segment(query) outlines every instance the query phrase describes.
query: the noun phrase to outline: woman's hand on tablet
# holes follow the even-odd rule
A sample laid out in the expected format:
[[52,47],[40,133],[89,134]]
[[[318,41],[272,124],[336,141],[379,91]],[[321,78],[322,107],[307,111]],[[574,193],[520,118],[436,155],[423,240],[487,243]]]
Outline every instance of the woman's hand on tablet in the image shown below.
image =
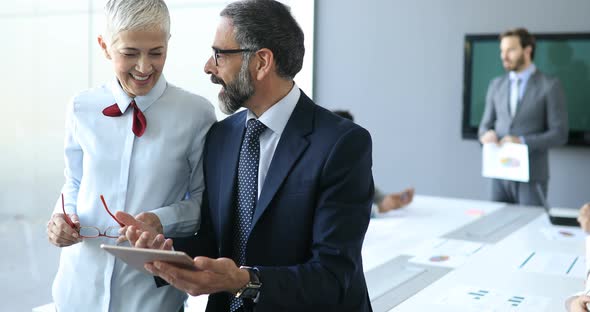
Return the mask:
[[147,233],[149,240],[153,241],[157,235],[163,233],[163,228],[157,215],[150,213],[141,213],[136,218],[127,213],[118,210],[115,215],[118,220],[125,225],[118,231],[121,236],[117,239],[117,244],[121,243],[128,240],[132,246],[136,246],[137,241],[143,233]]

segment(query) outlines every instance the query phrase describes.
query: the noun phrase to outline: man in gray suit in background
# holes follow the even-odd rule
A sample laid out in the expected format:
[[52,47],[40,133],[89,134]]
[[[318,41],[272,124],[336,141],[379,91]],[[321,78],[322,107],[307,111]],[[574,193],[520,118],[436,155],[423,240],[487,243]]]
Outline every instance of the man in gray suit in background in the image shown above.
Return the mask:
[[486,98],[486,105],[479,129],[479,136],[481,144],[490,143],[504,144],[508,142],[526,144],[529,150],[529,183],[492,179],[492,200],[525,205],[542,206],[539,188],[546,197],[549,177],[548,149],[566,143],[568,134],[568,117],[563,90],[558,79],[545,75],[537,69],[532,61],[534,57],[535,38],[523,27],[503,32],[500,37],[501,62],[508,73],[496,78],[490,83]]

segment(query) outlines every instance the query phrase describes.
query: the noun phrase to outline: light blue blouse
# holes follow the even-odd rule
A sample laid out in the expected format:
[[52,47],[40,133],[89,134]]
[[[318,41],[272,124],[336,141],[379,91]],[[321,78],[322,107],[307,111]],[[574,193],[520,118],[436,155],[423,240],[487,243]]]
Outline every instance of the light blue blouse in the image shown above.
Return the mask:
[[[169,84],[162,75],[152,90],[146,96],[136,96],[135,101],[147,119],[147,129],[141,137],[136,137],[132,131],[133,108],[128,107],[132,99],[122,89],[116,79],[110,83],[81,93],[74,97],[67,109],[65,145],[65,183],[62,189],[65,199],[66,213],[77,213],[82,226],[94,226],[102,229],[118,225],[107,213],[103,207],[99,196],[103,194],[111,212],[124,211],[134,216],[142,212],[154,212],[160,219],[166,236],[187,236],[197,231],[200,217],[200,208],[204,186],[202,166],[202,152],[207,131],[215,121],[214,108],[207,100]],[[62,249],[60,264],[53,286],[54,301],[59,311],[177,311],[187,295],[171,287],[155,288],[153,277],[133,269],[99,248],[100,243],[115,244],[115,239],[93,238]],[[101,111],[115,102],[124,114],[119,117],[106,117]],[[61,212],[61,200],[57,201],[54,211]]]

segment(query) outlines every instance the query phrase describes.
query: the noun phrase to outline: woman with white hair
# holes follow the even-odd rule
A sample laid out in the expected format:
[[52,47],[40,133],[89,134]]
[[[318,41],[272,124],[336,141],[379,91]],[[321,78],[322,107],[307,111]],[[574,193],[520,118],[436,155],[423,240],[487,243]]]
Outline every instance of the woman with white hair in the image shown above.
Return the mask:
[[207,100],[176,87],[167,82],[162,73],[165,64],[170,33],[170,17],[165,3],[161,0],[109,0],[105,7],[106,27],[98,42],[105,56],[113,65],[115,76],[111,82],[80,93],[73,98],[67,109],[65,145],[65,183],[47,228],[48,237],[51,243],[62,248],[59,268],[53,286],[53,299],[58,311],[177,311],[182,308],[186,294],[172,287],[157,287],[152,276],[134,269],[100,249],[100,244],[116,244],[122,224],[114,215],[114,211],[125,211],[166,236],[189,236],[198,230],[203,189],[202,154],[206,133],[215,120],[214,108]]

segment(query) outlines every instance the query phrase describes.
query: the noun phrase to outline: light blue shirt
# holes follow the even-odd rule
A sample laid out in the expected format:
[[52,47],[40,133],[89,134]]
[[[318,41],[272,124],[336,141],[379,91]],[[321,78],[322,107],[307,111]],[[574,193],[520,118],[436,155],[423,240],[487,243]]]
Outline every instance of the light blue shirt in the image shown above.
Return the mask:
[[[268,127],[263,131],[259,138],[260,142],[260,156],[258,180],[258,196],[260,196],[263,185],[275,151],[281,136],[292,113],[300,97],[301,91],[295,83],[289,93],[261,115],[258,120]],[[246,126],[248,120],[257,117],[248,109],[246,121]]]
[[[519,91],[518,98],[519,102],[521,101],[523,96],[525,92],[528,81],[532,75],[536,70],[536,67],[534,63],[531,63],[526,69],[521,72],[518,73],[514,71],[510,71],[509,74],[509,78],[511,82],[517,79],[520,79],[520,86],[518,90]],[[510,92],[512,93],[514,92],[513,87],[514,84],[511,83],[511,88]]]
[[[160,219],[166,236],[185,236],[196,232],[200,219],[200,209],[204,187],[202,164],[202,152],[207,131],[215,121],[214,107],[205,99],[171,85],[161,76],[158,82],[146,96],[136,96],[135,101],[147,119],[147,127],[142,137],[136,137],[132,131],[133,108],[128,106],[132,99],[124,92],[116,79],[100,87],[80,93],[68,105],[66,119],[65,154],[65,183],[62,189],[67,213],[78,213],[81,226],[94,226],[102,230],[118,225],[105,211],[99,196],[103,194],[111,212],[124,211],[134,216],[142,212],[154,212]],[[171,287],[156,288],[152,276],[131,268],[99,247],[101,243],[115,244],[115,239],[105,238],[86,238],[82,242],[62,249],[59,268],[53,286],[53,297],[58,311],[178,311],[187,295]],[[103,115],[102,110],[115,102],[123,113],[121,117],[110,117]],[[61,200],[57,201],[54,211],[61,212]]]

